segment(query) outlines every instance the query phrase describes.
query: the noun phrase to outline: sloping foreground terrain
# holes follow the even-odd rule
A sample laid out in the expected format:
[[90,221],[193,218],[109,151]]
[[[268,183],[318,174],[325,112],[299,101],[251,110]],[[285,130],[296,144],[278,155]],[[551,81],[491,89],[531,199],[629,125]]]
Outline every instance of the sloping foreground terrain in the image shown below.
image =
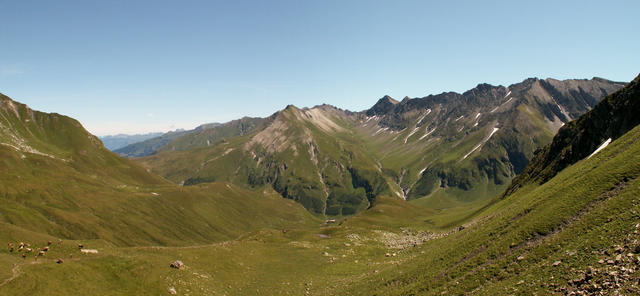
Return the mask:
[[[0,237],[12,241],[27,240],[34,246],[45,246],[48,239],[53,241],[51,248],[43,257],[22,259],[19,252],[6,250],[0,253],[1,273],[0,294],[36,294],[61,295],[78,294],[121,295],[348,295],[407,295],[478,294],[482,295],[571,293],[638,294],[640,259],[640,142],[640,127],[635,127],[593,155],[569,165],[542,184],[528,182],[506,196],[496,196],[488,206],[466,217],[448,216],[396,198],[379,197],[370,209],[333,224],[300,224],[296,226],[249,231],[236,239],[202,244],[173,246],[156,246],[150,243],[122,246],[103,240],[72,240],[64,238],[61,242],[37,229],[29,230],[6,223],[0,229]],[[618,98],[630,104],[640,99],[632,90],[637,86],[637,80],[622,91],[628,94]],[[83,254],[77,249],[77,242],[98,252]],[[178,269],[168,267],[174,260],[181,260],[185,265]],[[626,121],[624,113],[608,114]]]
[[542,80],[533,78],[507,87],[482,84],[462,94],[452,92],[412,99],[406,98],[400,102],[388,97],[381,98],[371,109],[360,112],[352,112],[325,105],[301,109],[291,105],[245,130],[237,121],[178,137],[140,161],[154,172],[176,183],[189,185],[219,181],[227,181],[245,187],[271,187],[284,197],[296,200],[314,214],[337,217],[351,215],[369,208],[378,196],[386,195],[409,200],[427,197],[422,203],[436,209],[471,203],[480,204],[504,190],[514,176],[522,171],[537,149],[547,144],[562,125],[586,112],[607,95],[621,88],[624,84],[597,78],[589,80]]

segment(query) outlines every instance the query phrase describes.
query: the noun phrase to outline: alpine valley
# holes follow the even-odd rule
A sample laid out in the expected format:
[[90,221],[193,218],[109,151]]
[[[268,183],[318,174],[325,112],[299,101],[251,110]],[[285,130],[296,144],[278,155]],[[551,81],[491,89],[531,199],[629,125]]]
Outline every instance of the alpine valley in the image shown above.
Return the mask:
[[369,109],[356,113],[325,104],[305,109],[290,105],[266,118],[243,118],[221,124],[205,124],[193,130],[172,132],[110,151],[74,119],[58,114],[37,111],[0,94],[0,240],[8,244],[0,253],[0,294],[5,295],[171,295],[366,295],[639,294],[640,268],[640,130],[640,76],[628,83],[601,79],[560,80],[531,78],[506,87],[481,84],[462,94],[451,92],[399,101],[385,95]]

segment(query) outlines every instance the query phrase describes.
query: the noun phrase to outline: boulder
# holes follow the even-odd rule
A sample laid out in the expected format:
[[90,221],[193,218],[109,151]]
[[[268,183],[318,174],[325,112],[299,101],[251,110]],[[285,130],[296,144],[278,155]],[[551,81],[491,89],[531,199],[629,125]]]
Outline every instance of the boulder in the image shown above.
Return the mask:
[[184,263],[182,261],[178,260],[177,260],[170,264],[171,269],[172,268],[181,269],[183,266],[184,268]]

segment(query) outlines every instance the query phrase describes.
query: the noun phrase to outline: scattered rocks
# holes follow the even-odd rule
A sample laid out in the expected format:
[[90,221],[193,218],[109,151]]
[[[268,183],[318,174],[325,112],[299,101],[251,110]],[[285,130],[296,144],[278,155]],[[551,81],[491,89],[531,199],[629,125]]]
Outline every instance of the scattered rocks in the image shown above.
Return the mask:
[[415,247],[433,239],[441,238],[453,233],[458,230],[442,233],[436,233],[425,231],[414,231],[406,229],[400,234],[390,232],[378,230],[373,231],[379,235],[378,240],[385,244],[388,248],[395,249],[405,249],[411,247]]
[[173,287],[169,287],[168,292],[172,295],[176,295],[177,293],[176,289]]
[[171,268],[180,269],[184,267],[184,263],[182,262],[183,261],[177,260],[170,264],[170,266]]
[[640,275],[636,273],[640,266],[640,257],[635,256],[632,252],[635,252],[635,241],[631,242],[630,238],[627,238],[626,244],[613,246],[613,251],[607,250],[603,250],[598,253],[605,257],[597,261],[600,265],[596,268],[589,266],[583,271],[579,271],[576,277],[567,281],[567,287],[561,287],[565,290],[560,291],[558,287],[555,292],[563,292],[568,295],[640,295],[640,289],[638,285],[640,282]]

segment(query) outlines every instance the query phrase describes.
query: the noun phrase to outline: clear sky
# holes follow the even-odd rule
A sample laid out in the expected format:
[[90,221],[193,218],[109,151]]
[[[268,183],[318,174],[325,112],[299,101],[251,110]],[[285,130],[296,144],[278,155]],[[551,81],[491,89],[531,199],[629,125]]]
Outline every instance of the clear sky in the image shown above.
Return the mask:
[[597,76],[619,81],[629,81],[640,73],[640,16],[640,1],[378,1],[175,1],[63,1],[0,0],[0,92],[37,110],[65,114],[80,120],[87,129],[97,135],[150,132],[192,127],[205,122],[222,122],[245,116],[267,116],[289,104],[301,107],[326,103],[356,111],[368,108],[382,95],[420,97],[445,91],[463,92],[482,82],[509,85],[529,77],[586,78]]

